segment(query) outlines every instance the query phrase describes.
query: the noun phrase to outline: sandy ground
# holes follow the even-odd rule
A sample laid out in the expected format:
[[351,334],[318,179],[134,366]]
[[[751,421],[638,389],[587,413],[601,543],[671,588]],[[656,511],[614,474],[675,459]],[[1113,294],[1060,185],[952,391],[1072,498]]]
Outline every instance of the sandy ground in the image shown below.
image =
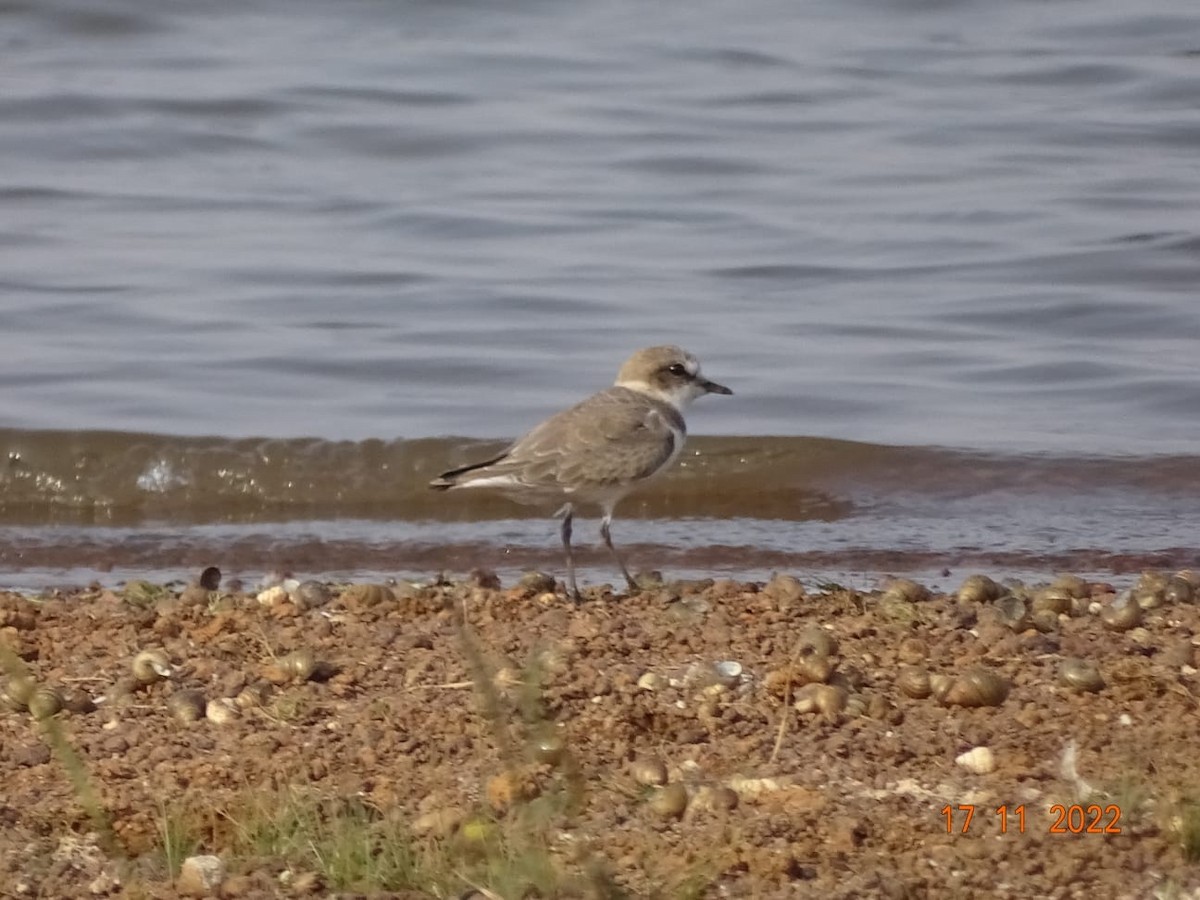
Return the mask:
[[[975,581],[953,596],[932,596],[904,580],[868,595],[778,576],[765,584],[725,580],[666,584],[627,598],[598,588],[577,608],[535,576],[507,587],[482,571],[459,583],[331,586],[291,583],[265,593],[134,584],[119,594],[97,587],[36,599],[0,594],[0,637],[44,691],[33,699],[11,653],[0,722],[0,897],[177,896],[176,870],[186,854],[214,854],[227,871],[214,896],[925,898],[1200,897],[1200,753],[1196,752],[1200,610],[1187,579],[1145,578],[1133,596],[1071,577],[1006,591]],[[327,828],[349,820],[374,842],[359,863],[331,866]],[[165,655],[143,667],[140,681],[130,668],[136,654],[150,648]],[[25,706],[51,713],[57,700],[67,708],[40,721]],[[386,870],[398,846],[413,858]]]

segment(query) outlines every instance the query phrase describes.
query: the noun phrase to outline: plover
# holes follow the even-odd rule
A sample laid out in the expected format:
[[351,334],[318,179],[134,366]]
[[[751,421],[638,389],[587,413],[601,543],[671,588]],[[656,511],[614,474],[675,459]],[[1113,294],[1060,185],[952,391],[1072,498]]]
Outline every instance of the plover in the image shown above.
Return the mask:
[[614,385],[543,421],[495,458],[445,472],[429,484],[436,489],[492,488],[521,503],[540,504],[563,503],[554,516],[562,518],[561,535],[566,557],[569,593],[579,602],[571,542],[573,516],[577,504],[597,505],[603,514],[600,534],[632,592],[639,588],[611,541],[610,528],[615,506],[630,491],[666,470],[679,456],[687,434],[682,412],[695,398],[708,393],[731,395],[733,391],[702,376],[697,358],[676,346],[656,346],[637,351],[621,367]]

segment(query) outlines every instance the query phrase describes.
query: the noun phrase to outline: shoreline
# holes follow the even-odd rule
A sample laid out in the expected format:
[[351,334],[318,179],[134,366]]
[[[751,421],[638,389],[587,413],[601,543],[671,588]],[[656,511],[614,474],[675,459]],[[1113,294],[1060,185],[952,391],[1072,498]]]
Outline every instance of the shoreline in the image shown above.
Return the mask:
[[[69,591],[96,585],[115,589],[132,580],[149,580],[182,587],[181,572],[198,571],[216,561],[248,590],[276,573],[335,581],[424,582],[441,576],[458,577],[484,567],[511,584],[530,569],[557,573],[563,562],[548,521],[546,540],[540,544],[500,546],[485,541],[368,543],[333,539],[286,540],[263,535],[237,542],[165,540],[160,536],[112,542],[66,536],[49,543],[16,542],[0,551],[0,586],[31,593],[54,589]],[[1182,546],[1142,551],[1125,551],[1080,547],[1055,552],[851,547],[840,550],[779,550],[740,546],[683,547],[659,543],[623,542],[621,549],[633,569],[672,579],[699,580],[708,577],[766,582],[777,572],[792,573],[808,584],[837,583],[867,591],[891,577],[913,577],[935,590],[949,591],[970,574],[984,574],[997,580],[1047,581],[1064,572],[1127,586],[1143,571],[1200,568],[1200,549]],[[583,543],[574,548],[580,579],[596,586],[617,583],[609,554],[601,547]]]

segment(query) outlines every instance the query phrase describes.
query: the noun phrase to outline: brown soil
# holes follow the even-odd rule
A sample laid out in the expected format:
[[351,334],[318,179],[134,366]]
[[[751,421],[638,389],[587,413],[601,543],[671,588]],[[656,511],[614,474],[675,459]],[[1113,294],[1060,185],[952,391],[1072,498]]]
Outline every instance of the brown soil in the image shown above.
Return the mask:
[[[1196,754],[1198,605],[1167,602],[1125,632],[1108,629],[1096,611],[1112,600],[1109,585],[1080,585],[1071,612],[1020,631],[1004,625],[998,606],[898,588],[883,592],[809,591],[785,576],[764,584],[724,581],[673,584],[628,598],[597,590],[578,608],[538,584],[503,588],[483,572],[462,583],[306,592],[308,607],[284,596],[186,590],[160,593],[141,584],[119,594],[97,588],[35,600],[0,594],[0,642],[14,650],[38,682],[59,687],[72,707],[45,724],[18,710],[0,712],[0,897],[175,896],[163,829],[184,833],[188,851],[219,855],[230,867],[221,896],[501,896],[917,898],[1186,896],[1200,887],[1200,754]],[[318,822],[352,808],[370,823],[399,823],[426,859],[429,882],[386,893],[369,883],[343,888],[314,858],[246,840],[246,824],[301,796],[315,798]],[[963,707],[903,693],[905,667],[956,677],[983,666],[1012,685],[998,706]],[[184,689],[246,703],[229,722],[177,720],[166,699]],[[1059,682],[1059,666],[1069,657],[1097,662],[1106,684],[1098,693],[1077,693]],[[142,686],[129,675],[135,652],[163,647],[174,669],[171,678]],[[513,868],[540,853],[556,873],[516,890],[490,854]],[[996,771],[974,775],[954,759],[980,745],[994,751]],[[686,791],[651,788],[655,757]],[[319,663],[306,679],[286,655],[307,648]],[[796,710],[791,701],[813,697],[812,679],[829,683],[813,711]],[[71,746],[86,766],[87,781],[72,783]],[[1076,747],[1077,778],[1062,767],[1067,745]],[[826,663],[814,625],[836,640]],[[99,806],[89,815],[88,784]]]

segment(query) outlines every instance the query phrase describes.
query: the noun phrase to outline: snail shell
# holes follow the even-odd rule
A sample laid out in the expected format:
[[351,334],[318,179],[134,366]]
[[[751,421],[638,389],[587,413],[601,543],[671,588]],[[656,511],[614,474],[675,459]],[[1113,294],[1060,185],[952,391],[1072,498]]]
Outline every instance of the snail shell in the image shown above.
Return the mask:
[[1096,692],[1102,690],[1105,685],[1104,679],[1095,663],[1087,660],[1077,659],[1067,659],[1062,662],[1059,668],[1058,678],[1061,683],[1075,691],[1084,692]]
[[1181,579],[1191,585],[1193,590],[1200,591],[1200,572],[1192,569],[1185,569],[1176,573],[1174,577]]
[[911,636],[902,640],[898,646],[896,654],[899,661],[911,665],[923,662],[929,657],[928,643],[921,638]]
[[885,719],[892,713],[893,707],[888,700],[881,695],[875,693],[866,696],[866,706],[865,715],[874,719]]
[[674,782],[663,786],[655,791],[649,802],[650,809],[657,815],[665,819],[680,818],[686,810],[689,799],[686,787],[680,782]]
[[837,654],[837,643],[833,636],[821,626],[811,625],[803,630],[799,635],[795,649],[796,655],[803,657],[814,656],[829,657]]
[[170,695],[167,699],[166,704],[168,711],[173,718],[183,722],[193,722],[198,721],[206,715],[206,704],[204,698],[198,691],[190,690],[180,690]]
[[395,598],[393,591],[385,585],[370,583],[360,583],[351,586],[343,593],[342,600],[353,608],[360,609],[368,609],[386,603],[392,603]]
[[957,756],[955,760],[957,765],[975,774],[988,774],[996,770],[996,760],[993,752],[989,747],[980,746],[971,749]]
[[1145,571],[1131,590],[1134,598],[1143,609],[1155,609],[1163,603],[1163,594],[1168,582],[1168,576],[1162,573],[1153,571]]
[[1137,626],[1142,621],[1142,607],[1134,598],[1131,591],[1125,591],[1112,604],[1103,608],[1100,613],[1100,617],[1105,626],[1111,630],[1119,632],[1125,632]]
[[999,598],[1004,593],[1003,588],[987,575],[975,574],[967,577],[957,591],[956,598],[961,603],[989,603]]
[[1051,586],[1040,590],[1035,593],[1032,604],[1032,610],[1035,614],[1043,610],[1051,612],[1056,615],[1067,613],[1072,609],[1072,599],[1064,590]]
[[793,705],[798,712],[803,714],[817,712],[829,719],[836,719],[846,708],[849,694],[845,687],[814,683],[803,686],[796,692]]
[[793,676],[798,684],[815,684],[827,682],[835,669],[835,662],[827,656],[814,656],[800,658],[792,667]]
[[1027,608],[1023,600],[1016,596],[1011,594],[998,599],[992,607],[999,623],[1016,631],[1022,631],[1029,626],[1030,622]]
[[556,732],[548,732],[540,735],[533,741],[533,756],[538,762],[551,766],[558,766],[564,758],[566,753],[566,745],[562,735]]
[[234,699],[237,706],[242,709],[255,708],[263,706],[268,698],[270,690],[266,684],[256,683],[245,686]]
[[899,601],[906,603],[917,603],[929,599],[930,593],[926,587],[910,579],[898,578],[890,581],[885,590],[882,599],[886,600]]
[[288,674],[297,682],[303,682],[308,680],[317,672],[318,664],[315,656],[311,650],[304,648],[287,654],[279,660],[279,664],[283,671]]
[[1180,575],[1175,575],[1169,579],[1163,591],[1164,602],[1172,604],[1190,604],[1195,600],[1196,590],[1190,581]]
[[1059,614],[1050,609],[1035,609],[1030,618],[1030,624],[1039,632],[1045,634],[1057,631],[1059,627]]
[[642,690],[651,692],[661,690],[669,686],[669,680],[664,676],[658,673],[652,672],[646,672],[640,676],[637,682],[637,687]]
[[863,716],[867,714],[869,703],[869,698],[862,694],[853,694],[848,696],[845,702],[845,712],[848,717],[855,718]]
[[736,685],[740,682],[743,672],[743,667],[739,662],[729,660],[720,662],[714,665],[714,672],[717,683],[729,687]]
[[705,785],[698,789],[691,802],[692,810],[730,811],[736,808],[740,800],[739,796],[735,790],[725,786],[713,786]]
[[48,719],[59,713],[64,707],[64,701],[60,692],[55,688],[43,685],[36,688],[28,700],[28,709],[32,717],[39,720]]
[[159,680],[170,678],[173,672],[168,655],[162,649],[149,649],[141,651],[135,655],[131,663],[131,669],[136,680],[143,684],[151,684]]
[[556,580],[552,575],[539,571],[532,570],[523,572],[518,581],[518,587],[525,592],[537,594],[538,593],[554,592],[556,588]]
[[1163,595],[1164,591],[1158,588],[1145,588],[1136,586],[1130,591],[1130,595],[1133,602],[1144,610],[1150,610],[1155,609],[1163,605],[1164,599]]
[[234,700],[230,698],[214,698],[205,705],[205,717],[215,724],[221,725],[226,724],[239,716],[239,709]]
[[278,605],[289,599],[289,595],[287,589],[281,584],[277,584],[263,590],[256,595],[256,599],[259,604],[264,606],[273,607]]
[[983,707],[1000,705],[1007,696],[1010,685],[1004,677],[993,671],[982,667],[974,667],[950,679],[942,691],[934,690],[938,700],[945,706]]
[[635,781],[639,784],[649,786],[660,786],[666,784],[668,777],[666,764],[658,757],[642,757],[635,760],[631,765],[631,773]]
[[916,699],[926,699],[932,692],[931,680],[929,674],[922,670],[914,668],[906,668],[900,672],[897,678],[897,687],[904,695]]
[[1089,597],[1091,593],[1091,585],[1087,580],[1072,574],[1060,574],[1051,584],[1049,588],[1059,591],[1070,599],[1081,599]]
[[23,712],[28,708],[28,704],[37,687],[36,681],[26,675],[20,674],[15,674],[8,677],[0,690],[0,699],[6,707],[15,712]]

